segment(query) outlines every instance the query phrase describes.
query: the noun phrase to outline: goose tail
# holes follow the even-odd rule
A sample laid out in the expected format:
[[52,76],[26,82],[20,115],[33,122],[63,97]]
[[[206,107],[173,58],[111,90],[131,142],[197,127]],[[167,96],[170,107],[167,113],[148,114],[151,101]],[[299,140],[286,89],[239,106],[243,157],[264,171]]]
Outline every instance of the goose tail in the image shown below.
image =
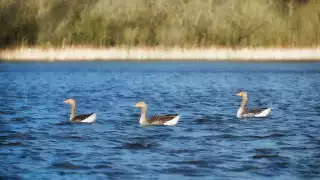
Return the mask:
[[177,116],[171,120],[168,121],[163,124],[165,125],[173,125],[177,124],[180,118],[180,115]]

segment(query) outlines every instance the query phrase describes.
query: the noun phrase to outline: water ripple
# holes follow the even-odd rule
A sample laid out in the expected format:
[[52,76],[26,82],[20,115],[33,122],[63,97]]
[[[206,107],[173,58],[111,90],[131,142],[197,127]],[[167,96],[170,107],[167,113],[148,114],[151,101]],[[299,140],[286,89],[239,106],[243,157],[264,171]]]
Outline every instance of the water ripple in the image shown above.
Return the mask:
[[[0,101],[0,149],[0,179],[178,179],[320,179],[320,140],[319,136],[320,120],[320,68],[319,63],[240,63],[178,62],[79,62],[43,63],[14,63],[0,62]],[[145,101],[148,105],[148,116],[171,113],[181,113],[181,120],[178,125],[165,127],[157,126],[139,126],[140,110],[132,106],[139,101]],[[240,120],[236,118],[236,112],[242,100],[235,95],[239,90],[249,91],[249,107],[269,107],[273,109],[270,117],[262,119],[251,118]],[[75,124],[69,122],[70,107],[61,102],[67,98],[77,99],[77,114],[94,112],[98,114],[97,122],[90,124]]]

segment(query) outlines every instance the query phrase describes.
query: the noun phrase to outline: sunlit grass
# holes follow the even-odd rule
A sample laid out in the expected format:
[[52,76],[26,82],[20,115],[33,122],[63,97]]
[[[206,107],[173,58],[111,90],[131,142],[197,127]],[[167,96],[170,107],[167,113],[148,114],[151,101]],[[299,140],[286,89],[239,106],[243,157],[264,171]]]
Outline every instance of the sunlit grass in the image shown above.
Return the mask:
[[0,15],[1,31],[0,38],[2,47],[27,45],[59,47],[81,45],[88,45],[98,47],[159,47],[210,47],[214,46],[231,47],[309,47],[318,46],[320,41],[320,2],[316,0],[310,0],[308,4],[295,4],[293,0],[287,2],[275,0],[178,0],[171,1],[165,0],[61,0],[54,1],[47,0],[0,0]]

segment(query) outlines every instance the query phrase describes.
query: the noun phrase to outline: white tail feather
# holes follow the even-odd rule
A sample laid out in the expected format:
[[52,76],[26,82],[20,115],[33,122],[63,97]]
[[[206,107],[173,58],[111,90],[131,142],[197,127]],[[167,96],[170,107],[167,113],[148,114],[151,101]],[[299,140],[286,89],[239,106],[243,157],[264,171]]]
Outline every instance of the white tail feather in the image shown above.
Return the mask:
[[257,117],[264,117],[268,116],[271,112],[271,108],[268,108],[266,109],[260,113],[254,116]]
[[81,121],[83,123],[91,123],[95,121],[96,119],[97,113],[96,115],[95,113],[91,115],[87,118]]
[[173,125],[177,124],[180,118],[180,116],[177,116],[171,120],[168,121],[163,124],[165,125]]

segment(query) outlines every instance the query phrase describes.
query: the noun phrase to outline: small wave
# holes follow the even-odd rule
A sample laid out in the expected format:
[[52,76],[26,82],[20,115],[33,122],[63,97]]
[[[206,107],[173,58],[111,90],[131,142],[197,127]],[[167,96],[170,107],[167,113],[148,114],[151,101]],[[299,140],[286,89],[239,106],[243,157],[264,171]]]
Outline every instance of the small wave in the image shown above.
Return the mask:
[[0,111],[0,115],[11,115],[15,114],[15,111]]
[[238,168],[233,169],[233,171],[238,172],[245,172],[253,170],[256,170],[260,168],[258,166],[250,165],[244,165]]
[[71,123],[68,121],[62,121],[64,122],[60,122],[53,124],[55,125],[62,126],[66,125],[70,125]]
[[288,162],[277,162],[276,165],[282,168],[286,168],[290,166],[290,163]]
[[58,151],[58,155],[60,156],[64,156],[69,158],[72,157],[70,158],[75,157],[79,157],[83,154],[79,153],[73,152],[65,152],[65,150],[61,150],[61,152]]
[[297,147],[299,146],[287,146],[285,147],[281,147],[281,150],[297,150],[295,151],[305,150],[309,148],[304,146]]
[[58,135],[52,135],[51,137],[55,139],[62,139],[67,140],[82,141],[88,140],[91,138],[87,136],[83,136],[76,134],[60,134]]
[[174,167],[165,169],[161,169],[160,172],[164,172],[170,174],[183,174],[185,176],[189,176],[193,177],[194,175],[194,177],[199,176],[203,176],[200,172],[199,174],[199,169],[196,169],[185,166],[181,166],[183,167]]
[[69,125],[67,126],[72,125],[78,125],[76,126],[85,125],[91,125],[96,123],[100,124],[104,124],[103,123],[96,121],[98,122],[90,123],[84,123],[74,122],[70,122],[69,120],[65,120],[54,124],[55,125],[61,126],[64,126]]
[[0,135],[0,138],[4,138],[8,140],[8,139],[12,139],[17,140],[17,139],[22,140],[36,140],[36,137],[34,137],[25,133],[21,133],[13,131],[6,131],[2,132],[3,134],[4,135]]
[[208,116],[203,116],[192,121],[195,123],[198,124],[214,124],[212,123],[219,124],[226,122],[223,120],[225,116],[225,114],[217,114],[213,116],[208,115],[210,116],[206,115]]
[[53,168],[62,169],[77,170],[87,169],[91,169],[91,168],[87,166],[77,165],[73,164],[69,162],[61,162],[59,163],[54,163],[50,166]]
[[193,120],[194,123],[199,124],[212,124],[213,122],[214,121],[210,118],[201,118]]
[[123,146],[123,148],[130,149],[150,149],[156,146],[156,144],[148,143],[125,143]]
[[234,139],[241,138],[241,136],[237,136],[232,134],[223,134],[216,136],[219,138],[223,138]]
[[258,159],[267,158],[267,159],[274,158],[279,158],[282,156],[279,156],[277,151],[273,149],[265,148],[257,148],[259,149],[255,149],[253,153],[255,154],[251,157],[254,159]]
[[107,169],[112,168],[112,166],[104,164],[100,164],[102,165],[98,165],[94,166],[94,168],[99,169]]
[[177,154],[190,153],[198,153],[202,151],[207,151],[204,149],[177,149],[173,150],[169,150],[169,153],[173,154]]
[[182,161],[172,162],[170,163],[177,164],[187,164],[192,165],[207,166],[208,164],[208,162],[201,160],[191,160],[189,161]]
[[175,104],[173,108],[176,109],[180,109],[185,106],[181,104],[176,104],[176,106]]
[[280,156],[276,154],[259,154],[257,155],[253,155],[252,157],[253,159],[257,159],[268,158],[266,159],[275,158],[279,158]]
[[270,138],[277,137],[281,137],[286,136],[284,134],[280,133],[273,133],[273,134],[263,136],[255,135],[253,136],[249,136],[249,137],[257,139]]
[[23,117],[14,117],[16,118],[12,118],[9,120],[16,121],[23,121],[27,118]]
[[20,142],[2,142],[1,141],[0,146],[25,146],[24,143]]
[[[129,115],[129,117],[134,118],[136,118],[138,121],[138,117],[139,118],[141,114],[137,113],[133,113]],[[122,115],[122,114],[121,113],[121,115]]]
[[22,178],[16,175],[4,175],[6,176],[0,175],[0,179],[2,180],[3,178],[3,180],[7,179],[14,180],[18,180],[22,179]]
[[58,138],[64,139],[77,140],[84,140],[88,139],[88,138],[80,136],[77,136],[72,135],[68,136],[59,136]]
[[258,148],[253,151],[256,153],[271,154],[275,151],[273,149],[265,148]]

